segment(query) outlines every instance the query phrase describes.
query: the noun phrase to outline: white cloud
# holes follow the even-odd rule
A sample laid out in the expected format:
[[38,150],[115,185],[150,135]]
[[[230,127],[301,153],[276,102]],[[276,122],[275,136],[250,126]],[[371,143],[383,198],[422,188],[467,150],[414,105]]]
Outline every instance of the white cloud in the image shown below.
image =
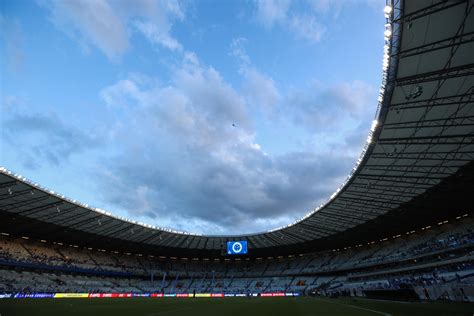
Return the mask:
[[[376,0],[309,0],[305,1],[275,0],[255,0],[255,15],[258,22],[268,29],[275,27],[280,27],[294,34],[299,38],[315,43],[320,42],[328,28],[328,21],[326,17],[331,16],[335,19],[338,17],[344,6],[360,4],[366,5],[373,8],[375,2],[381,2]],[[377,8],[381,7],[379,3]]]
[[323,132],[327,130],[331,133],[336,129],[344,130],[362,120],[369,126],[371,120],[375,112],[376,96],[376,90],[373,86],[361,81],[352,81],[350,82],[343,82],[332,85],[327,85],[320,82],[313,82],[307,89],[294,91],[288,95],[284,103],[288,108],[284,110],[291,114],[299,125],[300,124],[309,130]]
[[230,50],[229,54],[234,57],[236,57],[239,61],[245,65],[247,65],[251,63],[250,58],[247,53],[245,49],[245,44],[247,43],[247,39],[243,37],[238,37],[240,38],[236,38],[231,41]]
[[257,13],[257,17],[261,23],[265,26],[271,28],[274,24],[283,23],[287,19],[288,11],[290,7],[291,1],[289,0],[257,0],[255,1]]
[[175,39],[170,36],[169,32],[168,27],[160,27],[156,24],[151,22],[136,21],[134,25],[135,25],[138,30],[143,33],[143,34],[151,43],[160,45],[171,50],[181,50],[182,48],[181,44]]
[[[145,220],[153,220],[160,225],[169,226],[190,231],[220,233],[254,232],[269,229],[269,225],[280,226],[300,217],[324,200],[348,173],[354,161],[354,153],[336,146],[328,146],[323,150],[313,152],[304,149],[279,155],[267,155],[256,141],[256,134],[248,107],[257,102],[265,103],[269,106],[276,102],[291,101],[280,97],[273,82],[250,67],[242,70],[243,77],[248,77],[250,83],[263,91],[249,97],[245,87],[242,94],[225,81],[217,70],[201,64],[195,54],[186,52],[183,61],[172,73],[172,79],[166,84],[151,80],[139,80],[136,76],[124,79],[104,89],[100,95],[107,104],[119,104],[126,110],[124,117],[127,123],[115,136],[120,140],[121,151],[102,168],[102,173],[98,177],[104,202]],[[336,95],[330,86],[319,91],[321,100],[331,105],[336,104],[345,110],[347,98]],[[351,94],[361,83],[351,83],[340,87],[344,94]],[[135,194],[123,195],[123,191],[131,189]],[[363,93],[355,99],[365,102]]]
[[326,28],[317,20],[315,8],[319,9],[329,7],[323,2],[321,5],[314,8],[311,2],[309,3],[310,7],[305,13],[295,9],[295,5],[290,1],[277,1],[271,0],[265,1],[256,1],[256,13],[258,21],[267,28],[270,28],[276,25],[285,28],[299,37],[312,42],[319,42]]
[[[171,29],[173,24],[173,20],[178,20],[183,21],[185,18],[185,12],[183,7],[179,1],[175,0],[166,0],[160,1],[142,0],[141,16],[147,17],[144,19],[136,19],[133,23],[136,29],[140,31],[151,43],[159,45],[171,50],[181,50],[182,46],[179,41],[171,36]],[[135,5],[137,3],[131,2]]]
[[164,7],[166,11],[170,13],[176,17],[181,20],[185,20],[185,11],[182,4],[177,0],[166,0],[162,2]]
[[129,101],[128,97],[132,96],[136,99],[140,93],[139,89],[134,81],[129,79],[124,79],[126,80],[121,80],[115,84],[106,88],[102,90],[100,94],[102,99],[106,102],[107,105],[111,107],[115,107],[119,106],[123,107],[128,105]]
[[45,162],[52,165],[57,166],[62,164],[69,160],[71,156],[84,152],[97,147],[101,144],[101,139],[93,134],[73,126],[62,120],[56,112],[38,113],[17,108],[11,108],[2,119],[2,126],[3,128],[1,136],[7,143],[15,147],[18,155],[18,161],[26,167],[33,169]]
[[[195,54],[187,52],[183,59],[183,63],[173,72],[171,82],[167,85],[160,85],[157,81],[148,86],[144,84],[135,78],[128,78],[106,88],[101,91],[101,96],[108,106],[135,107],[140,107],[149,114],[160,118],[160,128],[184,137],[193,145],[212,146],[223,141],[229,137],[235,137],[241,133],[248,133],[251,128],[251,123],[247,113],[245,101],[221,76],[214,68],[201,65]],[[233,128],[232,124],[237,125],[238,129]]]
[[363,81],[356,80],[349,82],[343,82],[329,88],[327,93],[336,100],[337,105],[343,108],[351,115],[356,117],[365,116],[368,110],[372,112],[375,99],[373,98],[376,90],[374,87]]
[[129,45],[127,32],[124,24],[113,8],[106,0],[88,1],[81,0],[77,1],[66,0],[62,1],[56,0],[45,2],[45,4],[51,13],[51,19],[59,29],[87,44],[90,43],[96,46],[110,59],[115,60],[126,50]]
[[360,5],[367,6],[372,9],[376,10],[378,12],[382,12],[385,5],[385,1],[375,0],[316,0],[306,0],[311,10],[316,13],[327,14],[331,14],[335,18],[337,18],[344,6],[355,5]]
[[325,27],[317,21],[316,17],[311,15],[296,15],[291,17],[289,21],[289,27],[297,36],[310,41],[311,42],[319,42],[321,39],[325,31]]
[[258,71],[252,64],[251,60],[246,51],[245,46],[247,39],[242,37],[232,39],[230,46],[230,55],[236,58],[240,63],[239,73],[242,74],[244,94],[250,106],[259,108],[267,115],[272,114],[275,108],[281,99],[280,94],[273,79]]
[[185,19],[185,14],[178,1],[151,1],[147,0],[135,1],[123,0],[119,1],[97,0],[39,0],[50,12],[52,20],[56,27],[78,41],[87,51],[90,44],[95,46],[111,60],[117,61],[130,46],[129,39],[131,32],[128,25],[132,25],[149,40],[152,44],[156,44],[171,50],[181,49],[181,44],[171,35],[172,21],[176,19],[181,20]]
[[262,74],[255,69],[250,67],[251,68],[246,68],[242,71],[244,79],[244,92],[248,99],[249,103],[260,108],[267,114],[272,114],[279,103],[281,98],[280,94],[273,79]]

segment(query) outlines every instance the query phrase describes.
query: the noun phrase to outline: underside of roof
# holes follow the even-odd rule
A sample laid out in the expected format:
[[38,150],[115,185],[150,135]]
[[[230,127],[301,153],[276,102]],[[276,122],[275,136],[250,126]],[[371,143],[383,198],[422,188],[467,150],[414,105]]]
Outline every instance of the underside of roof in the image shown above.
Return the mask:
[[249,252],[253,255],[266,255],[274,253],[296,253],[354,245],[464,214],[471,214],[474,207],[474,54],[474,1],[392,1],[387,20],[383,78],[377,114],[364,151],[347,180],[326,203],[297,223],[270,232],[239,236],[203,236],[180,233],[138,224],[118,218],[55,194],[5,170],[0,171],[0,231],[51,239],[83,246],[94,243],[103,248],[138,249],[145,253],[158,252],[169,255],[219,256],[227,240],[243,239],[249,241]]

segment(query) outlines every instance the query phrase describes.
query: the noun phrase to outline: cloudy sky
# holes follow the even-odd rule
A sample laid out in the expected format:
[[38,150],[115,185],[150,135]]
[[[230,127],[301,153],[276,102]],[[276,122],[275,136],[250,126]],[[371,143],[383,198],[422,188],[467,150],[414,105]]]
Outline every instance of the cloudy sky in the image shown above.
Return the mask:
[[258,232],[285,225],[304,215],[329,197],[349,173],[361,151],[376,109],[376,97],[381,78],[381,62],[383,50],[383,1],[354,0],[272,1],[232,0],[228,1],[78,0],[3,0],[0,5],[0,165],[67,196],[122,216],[155,225],[204,234],[233,234]]

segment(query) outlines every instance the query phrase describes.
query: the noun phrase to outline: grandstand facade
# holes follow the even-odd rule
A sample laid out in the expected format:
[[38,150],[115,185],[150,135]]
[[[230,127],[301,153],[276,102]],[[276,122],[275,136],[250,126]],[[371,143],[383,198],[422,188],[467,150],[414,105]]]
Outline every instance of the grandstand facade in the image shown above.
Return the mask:
[[[154,227],[119,218],[46,189],[4,168],[0,171],[0,292],[15,293],[19,292],[152,293],[172,294],[189,293],[251,294],[284,293],[386,297],[405,299],[444,299],[474,302],[474,223],[472,218],[474,201],[474,1],[414,1],[392,0],[386,8],[385,43],[382,80],[377,112],[363,152],[346,180],[328,201],[295,223],[272,231],[240,236],[203,236]],[[248,241],[249,255],[231,257],[225,256],[225,243],[234,240]]]

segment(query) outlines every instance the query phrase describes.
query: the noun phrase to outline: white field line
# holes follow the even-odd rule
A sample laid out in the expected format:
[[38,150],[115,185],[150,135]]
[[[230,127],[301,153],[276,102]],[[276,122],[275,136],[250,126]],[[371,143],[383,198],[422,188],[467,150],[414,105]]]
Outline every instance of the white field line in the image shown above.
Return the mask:
[[327,302],[339,305],[351,307],[357,309],[368,311],[374,313],[383,315],[387,316],[391,316],[391,314],[375,310],[364,308],[349,304],[341,303],[339,303],[324,299],[320,298],[318,299],[320,299],[326,302]]

